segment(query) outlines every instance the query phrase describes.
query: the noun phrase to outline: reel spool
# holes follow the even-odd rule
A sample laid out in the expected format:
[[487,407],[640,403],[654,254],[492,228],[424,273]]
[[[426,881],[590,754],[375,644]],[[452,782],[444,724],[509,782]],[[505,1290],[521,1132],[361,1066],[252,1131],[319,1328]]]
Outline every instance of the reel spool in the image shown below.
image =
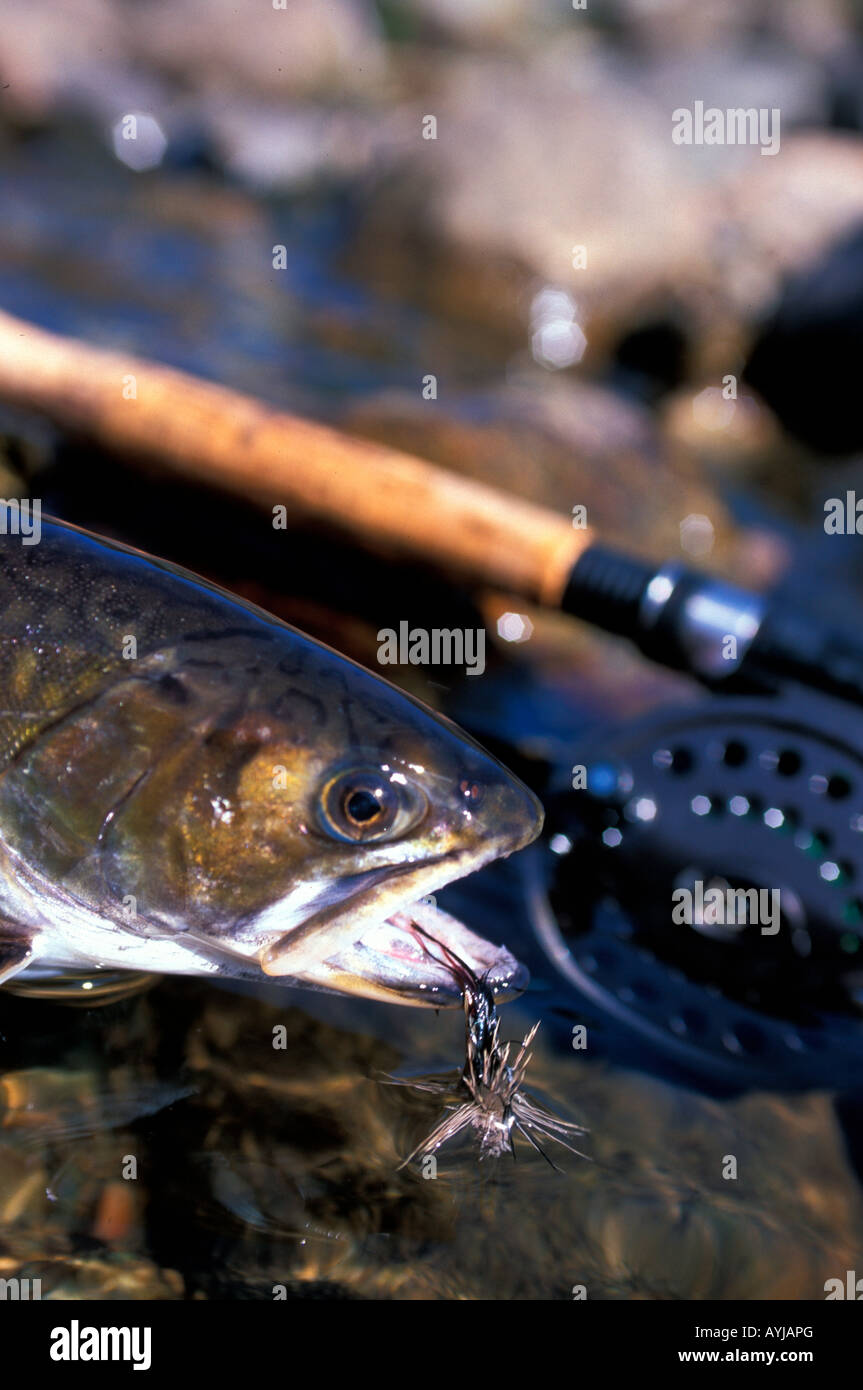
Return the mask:
[[547,827],[539,849],[520,858],[536,938],[578,1017],[579,1003],[699,1078],[724,1085],[784,1089],[859,1086],[863,1077],[863,709],[788,686],[778,695],[713,697],[692,706],[657,711],[636,724],[593,737],[573,749],[573,766],[587,769],[585,789],[556,789],[547,798]]

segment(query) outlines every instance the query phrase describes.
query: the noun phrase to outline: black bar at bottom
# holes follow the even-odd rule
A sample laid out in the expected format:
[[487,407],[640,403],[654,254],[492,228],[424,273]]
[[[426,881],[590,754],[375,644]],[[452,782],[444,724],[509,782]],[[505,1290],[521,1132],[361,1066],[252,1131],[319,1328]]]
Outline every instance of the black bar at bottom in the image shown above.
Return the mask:
[[133,1374],[133,1383],[175,1371],[215,1377],[213,1384],[253,1384],[278,1372],[280,1382],[298,1376],[306,1383],[317,1373],[330,1382],[335,1374],[388,1365],[402,1377],[411,1376],[413,1358],[423,1345],[406,1338],[406,1318],[417,1317],[417,1338],[425,1338],[442,1374],[455,1374],[466,1352],[482,1375],[492,1374],[522,1337],[528,1367],[547,1337],[549,1351],[565,1346],[573,1378],[588,1366],[627,1373],[710,1366],[802,1367],[816,1373],[821,1384],[832,1371],[845,1373],[856,1363],[863,1320],[862,1293],[849,1308],[847,1301],[718,1303],[564,1300],[539,1312],[517,1312],[507,1305],[459,1303],[453,1308],[382,1305],[375,1310],[362,1299],[344,1301],[291,1299],[226,1303],[197,1301],[152,1303],[0,1302],[0,1336],[6,1349],[14,1348],[19,1380],[26,1374],[59,1386],[79,1375],[91,1383],[106,1369],[110,1376]]

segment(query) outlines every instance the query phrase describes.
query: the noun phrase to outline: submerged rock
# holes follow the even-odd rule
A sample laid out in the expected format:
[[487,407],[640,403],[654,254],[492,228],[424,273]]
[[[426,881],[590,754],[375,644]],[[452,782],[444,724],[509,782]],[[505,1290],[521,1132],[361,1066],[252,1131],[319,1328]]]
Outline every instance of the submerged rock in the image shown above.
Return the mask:
[[[863,1208],[829,1098],[753,1095],[738,1101],[714,1102],[662,1082],[551,1051],[540,1030],[528,1085],[573,1108],[591,1132],[586,1141],[593,1163],[564,1156],[566,1175],[552,1172],[537,1155],[498,1165],[489,1181],[481,1180],[473,1149],[439,1154],[435,1180],[395,1168],[437,1114],[437,1100],[379,1084],[380,1073],[392,1069],[392,1048],[299,1015],[287,1017],[287,1051],[279,1052],[253,1042],[264,1020],[236,1001],[234,1026],[208,1009],[194,1053],[203,1078],[217,1084],[221,1109],[203,1146],[211,1197],[244,1223],[246,1234],[236,1231],[230,1262],[236,1280],[306,1283],[322,1280],[360,1298],[572,1298],[575,1286],[585,1285],[588,1298],[821,1298],[825,1279],[851,1266],[863,1230]],[[431,1034],[404,1010],[392,1038],[414,1069],[430,1051],[459,1060],[461,1020],[447,1016]],[[529,1009],[504,1011],[504,1033],[521,1036]],[[243,1143],[233,1125],[243,1115]]]

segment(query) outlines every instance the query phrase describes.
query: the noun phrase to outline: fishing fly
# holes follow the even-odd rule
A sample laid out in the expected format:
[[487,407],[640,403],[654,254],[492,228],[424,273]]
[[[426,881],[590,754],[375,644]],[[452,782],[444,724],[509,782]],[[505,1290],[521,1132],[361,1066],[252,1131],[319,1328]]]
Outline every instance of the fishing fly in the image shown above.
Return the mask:
[[449,1097],[445,1115],[426,1138],[398,1165],[403,1168],[418,1156],[432,1154],[468,1129],[477,1140],[479,1161],[500,1157],[507,1152],[516,1157],[514,1134],[519,1133],[556,1171],[560,1171],[539,1143],[539,1137],[553,1140],[580,1157],[586,1157],[568,1141],[571,1136],[587,1132],[583,1127],[562,1119],[528,1095],[523,1084],[539,1022],[533,1024],[510,1061],[514,1043],[500,1041],[500,1024],[492,989],[453,951],[412,922],[412,930],[422,949],[440,964],[446,964],[463,991],[466,1057],[464,1067],[453,1083],[453,1076],[408,1080],[389,1078],[392,1083],[407,1085],[417,1090]]

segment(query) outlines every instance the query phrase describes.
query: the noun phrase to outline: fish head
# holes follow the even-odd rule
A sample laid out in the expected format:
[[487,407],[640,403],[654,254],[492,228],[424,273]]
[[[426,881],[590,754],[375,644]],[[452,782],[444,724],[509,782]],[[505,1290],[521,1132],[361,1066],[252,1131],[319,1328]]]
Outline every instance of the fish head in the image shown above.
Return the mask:
[[[324,659],[319,670],[286,700],[282,690],[258,716],[259,746],[241,769],[233,797],[243,824],[242,852],[252,881],[266,892],[233,929],[234,945],[252,948],[266,976],[296,980],[349,994],[433,1007],[459,1004],[462,989],[442,954],[427,940],[441,944],[500,995],[523,989],[527,974],[506,948],[485,940],[437,906],[432,896],[442,887],[531,842],[542,825],[542,808],[532,793],[468,737],[394,688],[356,668],[329,680]],[[205,817],[201,828],[210,839],[213,829]]]
[[[527,973],[505,947],[486,940],[436,906],[431,897],[444,886],[531,842],[541,829],[542,807],[534,795],[464,733],[386,682],[291,629],[274,635],[248,633],[218,646],[218,659],[197,646],[191,665],[181,647],[169,654],[170,677],[139,667],[136,692],[114,692],[125,721],[149,726],[141,742],[163,750],[148,771],[123,795],[99,837],[100,874],[118,902],[132,894],[144,931],[163,931],[191,951],[246,963],[264,976],[392,1002],[437,1007],[460,1004],[463,991],[438,942],[500,995],[521,990]],[[176,698],[183,691],[176,725],[156,706]]]
[[303,855],[303,882],[276,905],[276,918],[287,909],[290,925],[261,955],[261,966],[268,975],[295,974],[346,992],[438,1006],[461,1001],[461,989],[445,959],[425,942],[431,937],[499,993],[522,989],[527,975],[505,948],[486,941],[437,907],[433,895],[442,887],[531,842],[542,824],[542,810],[534,795],[480,748],[442,721],[384,689],[377,691],[347,758],[320,759],[290,800],[306,812],[297,828],[296,852]]

